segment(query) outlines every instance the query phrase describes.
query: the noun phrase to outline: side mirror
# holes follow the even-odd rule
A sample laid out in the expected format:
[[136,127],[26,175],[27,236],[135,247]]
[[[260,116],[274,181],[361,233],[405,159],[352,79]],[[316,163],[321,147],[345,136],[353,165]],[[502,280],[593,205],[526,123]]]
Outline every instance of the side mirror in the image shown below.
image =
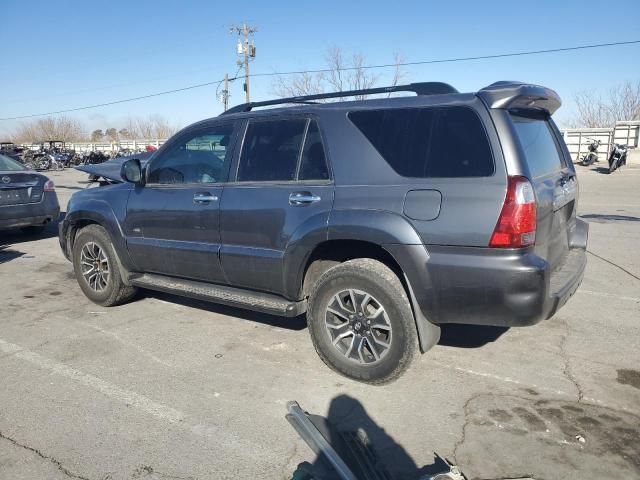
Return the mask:
[[120,174],[123,180],[130,183],[139,184],[143,184],[143,179],[141,163],[139,159],[132,159],[125,161],[122,165]]

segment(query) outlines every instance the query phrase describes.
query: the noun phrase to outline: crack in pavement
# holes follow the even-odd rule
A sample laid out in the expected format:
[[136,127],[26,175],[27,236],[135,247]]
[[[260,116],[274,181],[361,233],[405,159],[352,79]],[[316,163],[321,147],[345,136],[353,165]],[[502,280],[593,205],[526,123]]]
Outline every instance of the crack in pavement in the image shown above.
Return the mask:
[[630,276],[636,279],[636,280],[640,280],[640,277],[621,266],[589,250],[586,250],[587,252],[588,253],[605,262],[619,269]]
[[62,465],[62,463],[56,459],[45,454],[39,450],[35,448],[20,443],[14,439],[5,435],[0,430],[0,438],[5,440],[11,443],[16,446],[36,454],[43,459],[48,461],[54,464],[58,469],[60,471],[68,477],[80,480],[89,480],[88,478],[78,474],[72,472]]
[[563,322],[566,329],[566,333],[561,338],[560,346],[559,347],[560,351],[560,355],[564,362],[563,373],[566,378],[573,384],[577,391],[577,402],[581,404],[584,399],[584,393],[582,388],[580,384],[575,376],[571,367],[569,355],[566,349],[566,345],[569,333],[570,333],[570,327],[567,319],[563,317]]
[[291,463],[296,456],[299,456],[298,447],[298,441],[296,440],[293,445],[291,452],[287,457],[283,463],[282,472],[283,478],[287,478],[291,477],[287,470],[290,466],[289,464]]
[[477,477],[470,480],[545,480],[540,477],[535,477],[529,474],[518,474],[514,475],[510,475],[498,477],[484,478]]
[[454,460],[455,465],[459,465],[457,454],[458,450],[464,443],[466,439],[466,430],[470,420],[468,410],[470,403],[480,397],[486,395],[491,396],[494,394],[488,393],[478,393],[471,396],[465,403],[463,407],[464,418],[464,422],[462,427],[461,438],[454,444],[452,456]]

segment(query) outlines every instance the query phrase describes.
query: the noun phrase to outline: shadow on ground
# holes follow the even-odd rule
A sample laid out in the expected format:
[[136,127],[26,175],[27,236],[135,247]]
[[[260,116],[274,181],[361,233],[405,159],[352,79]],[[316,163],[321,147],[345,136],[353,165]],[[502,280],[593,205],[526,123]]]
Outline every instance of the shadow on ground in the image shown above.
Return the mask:
[[473,325],[451,324],[441,325],[441,337],[439,343],[441,346],[461,348],[478,348],[495,341],[510,329],[506,327],[487,326]]
[[0,230],[0,247],[4,247],[6,248],[17,244],[50,238],[58,236],[58,225],[64,218],[65,214],[63,211],[57,220],[53,221],[48,224],[43,232],[36,234],[32,234],[26,233],[19,229],[4,230]]
[[580,216],[580,218],[599,223],[607,223],[611,221],[621,221],[640,222],[640,217],[612,214],[585,214]]
[[182,296],[148,290],[142,290],[142,297],[153,298],[197,309],[259,323],[271,326],[290,330],[299,331],[305,329],[307,325],[305,315],[301,315],[293,318],[289,318],[262,313],[228,306]]
[[[316,415],[309,415],[310,420],[349,467],[357,478],[402,479],[410,480],[449,471],[449,465],[435,452],[432,464],[419,467],[402,445],[398,442],[368,414],[364,406],[357,400],[347,395],[339,395],[332,400],[326,418]],[[323,455],[318,455],[312,463],[306,462],[300,463],[292,479],[298,480],[309,479],[320,480],[337,478],[335,471],[327,462]],[[375,468],[376,476],[367,475],[367,464]]]

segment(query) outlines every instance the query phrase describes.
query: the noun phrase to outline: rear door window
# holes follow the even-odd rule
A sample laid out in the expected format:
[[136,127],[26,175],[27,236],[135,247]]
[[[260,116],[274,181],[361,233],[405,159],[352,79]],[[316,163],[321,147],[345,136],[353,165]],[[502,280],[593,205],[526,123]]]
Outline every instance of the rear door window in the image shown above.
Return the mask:
[[481,120],[471,108],[454,106],[449,107],[411,108],[355,111],[349,113],[349,118],[365,136],[392,168],[399,174],[406,177],[429,178],[455,178],[491,176],[495,170],[491,148]]
[[556,141],[551,130],[551,127],[545,119],[521,116],[512,114],[511,117],[531,174],[535,178],[540,177],[560,170],[564,167],[561,155]]
[[302,180],[306,181],[313,180],[329,180],[329,174],[322,140],[316,120],[310,120],[304,144],[298,176],[298,180]]
[[290,181],[295,180],[302,143],[307,122],[307,118],[298,118],[296,119],[268,120],[264,121],[256,120],[251,120],[248,125],[241,153],[237,176],[237,181],[247,182]]

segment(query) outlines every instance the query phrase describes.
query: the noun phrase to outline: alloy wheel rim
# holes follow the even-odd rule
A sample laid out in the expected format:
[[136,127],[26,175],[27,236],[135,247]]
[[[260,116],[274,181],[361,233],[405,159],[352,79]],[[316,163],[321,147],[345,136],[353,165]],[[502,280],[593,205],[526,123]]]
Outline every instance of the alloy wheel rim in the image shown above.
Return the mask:
[[97,292],[102,292],[107,288],[110,276],[109,261],[103,249],[96,242],[88,242],[82,248],[80,258],[81,273],[91,289]]
[[391,346],[393,333],[387,312],[381,303],[369,293],[356,289],[347,289],[339,292],[332,297],[326,309],[325,318],[325,327],[332,345],[348,360],[362,365],[370,365],[380,362],[387,354]]

